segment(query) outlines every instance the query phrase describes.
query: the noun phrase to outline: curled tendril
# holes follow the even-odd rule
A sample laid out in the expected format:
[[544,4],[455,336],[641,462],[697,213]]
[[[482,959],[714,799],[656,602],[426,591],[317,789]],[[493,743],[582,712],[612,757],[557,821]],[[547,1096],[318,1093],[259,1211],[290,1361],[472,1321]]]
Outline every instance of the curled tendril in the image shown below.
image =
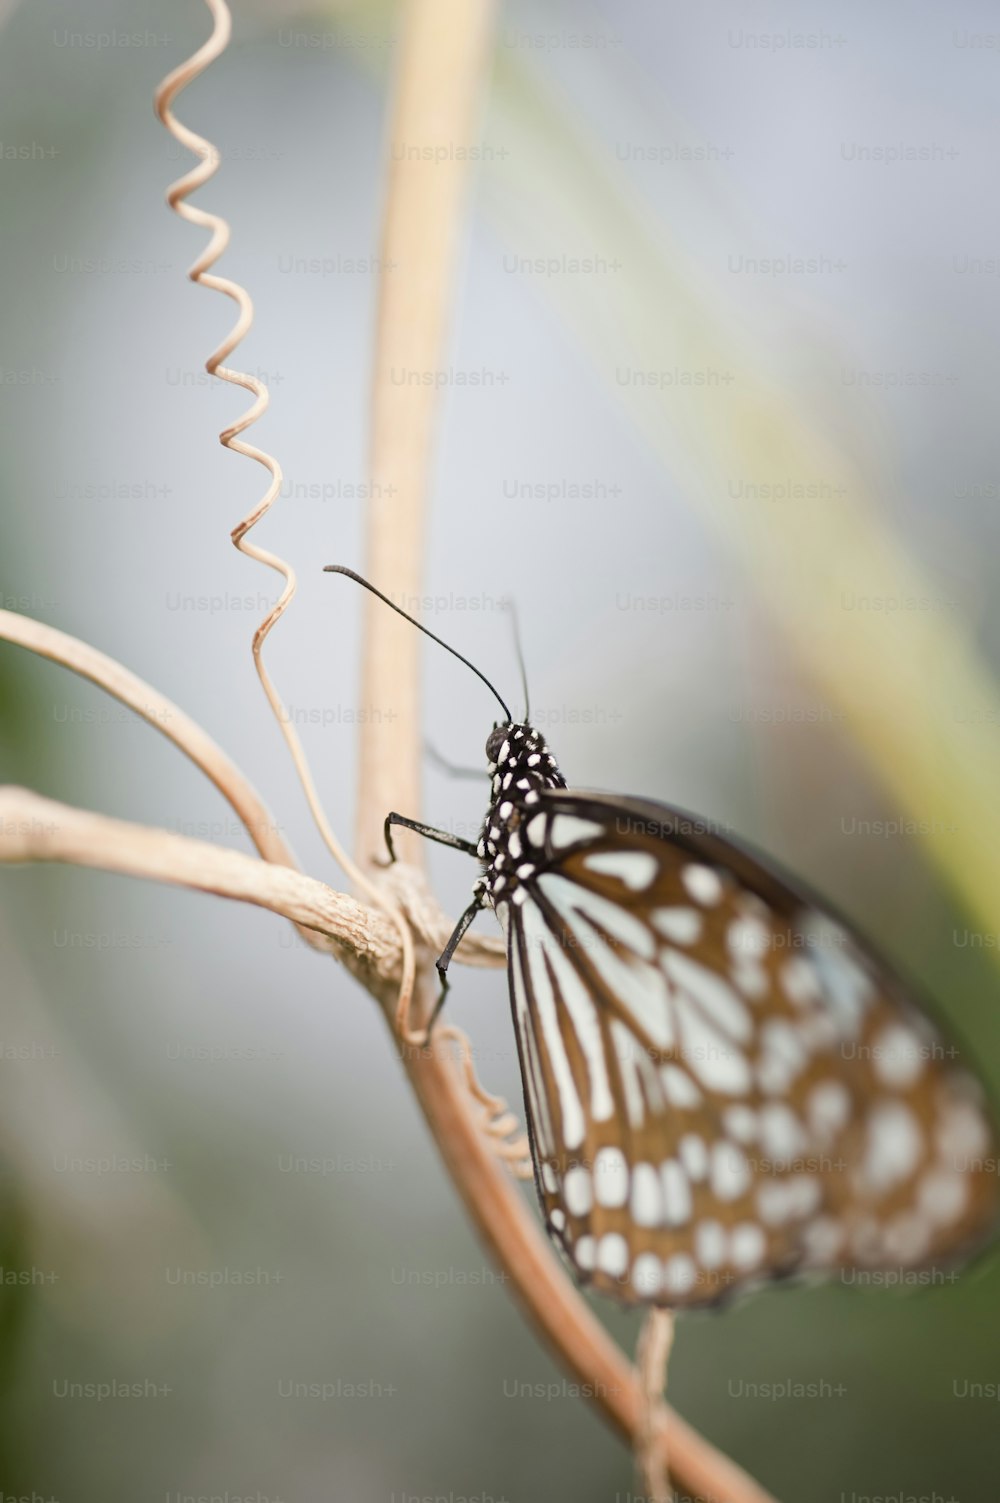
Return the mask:
[[222,445],[263,465],[271,479],[264,496],[231,532],[236,549],[281,574],[284,584],[278,599],[254,633],[252,648],[256,671],[291,755],[314,820],[332,856],[352,882],[392,920],[399,933],[402,951],[402,970],[396,1014],[397,1029],[406,1043],[418,1043],[422,1035],[411,1031],[408,1020],[414,986],[415,966],[413,941],[403,915],[353,862],[336,838],[323,810],[301,742],[262,660],[262,647],[269,633],[293,599],[297,588],[294,570],[282,558],[250,542],[247,535],[268,512],[281,488],[282,472],[276,458],[238,437],[262,416],[270,403],[267,385],[253,375],[222,364],[245,337],[253,322],[253,303],[244,287],[211,271],[230,242],[229,224],[220,216],[188,203],[189,196],[213,177],[222,159],[216,146],[176,119],[171,107],[178,94],[221,56],[230,41],[232,21],[226,0],[205,0],[214,24],[211,36],[193,55],[165,78],[155,93],[155,111],[172,137],[202,160],[168,188],[167,201],[180,217],[211,232],[208,244],[188,271],[192,281],[224,294],[235,302],[239,313],[231,331],[205,362],[207,371],[250,392],[255,399],[244,415],[219,434]]

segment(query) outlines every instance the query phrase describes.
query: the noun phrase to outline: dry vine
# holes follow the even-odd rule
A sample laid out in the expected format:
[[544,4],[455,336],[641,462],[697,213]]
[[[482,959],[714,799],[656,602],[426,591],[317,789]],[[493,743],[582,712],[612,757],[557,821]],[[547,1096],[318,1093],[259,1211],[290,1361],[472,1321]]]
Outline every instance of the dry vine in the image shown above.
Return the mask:
[[[277,462],[237,437],[265,410],[268,392],[254,379],[222,365],[248,329],[253,309],[243,288],[209,272],[229,239],[225,221],[185,202],[218,168],[219,152],[176,120],[170,107],[176,94],[221,54],[229,38],[230,19],[225,0],[205,0],[214,21],[212,36],[158,91],[157,108],[168,129],[203,160],[170,190],[169,201],[183,217],[211,231],[210,243],[191,270],[192,279],[232,297],[239,307],[238,323],[207,363],[208,370],[248,389],[256,399],[247,414],[221,435],[223,444],[262,463],[272,476],[266,495],[232,533],[237,548],[283,575],[282,595],[253,637],[254,662],[327,846],[371,908],[301,873],[261,800],[238,769],[183,712],[111,659],[52,628],[0,611],[0,636],[56,661],[100,684],[170,737],[216,784],[242,819],[264,861],[198,841],[68,808],[17,788],[0,794],[0,860],[57,860],[178,884],[264,906],[297,924],[310,941],[338,956],[383,1007],[410,1079],[448,1169],[482,1238],[506,1274],[525,1313],[607,1420],[635,1447],[649,1490],[665,1488],[665,1467],[688,1494],[722,1503],[774,1503],[764,1490],[657,1399],[669,1348],[670,1318],[657,1316],[647,1324],[639,1374],[605,1333],[562,1267],[502,1162],[517,1165],[524,1151],[513,1116],[475,1080],[468,1043],[455,1029],[439,1028],[430,1044],[417,1044],[406,1020],[411,989],[418,1015],[428,1002],[432,958],[449,926],[413,866],[382,884],[354,864],[336,841],[318,799],[301,746],[260,657],[263,641],[295,594],[294,572],[281,559],[246,540],[281,488]],[[388,589],[415,593],[419,584],[424,502],[434,411],[433,387],[394,388],[383,376],[393,362],[432,368],[442,349],[466,169],[460,152],[431,180],[410,160],[394,164],[384,224],[383,263],[407,261],[407,278],[382,283],[373,408],[372,475],[396,478],[378,487],[369,518],[369,565]],[[491,16],[490,0],[409,0],[393,132],[406,140],[455,142],[468,139],[486,70]],[[394,616],[368,612],[364,673],[370,701],[409,707],[390,731],[371,722],[362,729],[359,846],[369,873],[384,810],[394,804],[417,811],[420,752],[416,634],[402,636]],[[503,961],[498,942],[468,936],[456,957],[473,965]]]

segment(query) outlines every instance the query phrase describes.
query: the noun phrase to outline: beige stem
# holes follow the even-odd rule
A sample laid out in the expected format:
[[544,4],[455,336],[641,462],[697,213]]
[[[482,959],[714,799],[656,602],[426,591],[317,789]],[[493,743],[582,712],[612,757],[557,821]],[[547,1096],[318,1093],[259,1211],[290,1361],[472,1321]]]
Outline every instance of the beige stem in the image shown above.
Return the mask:
[[667,1368],[674,1335],[674,1317],[671,1311],[654,1307],[646,1315],[640,1335],[636,1359],[643,1401],[641,1424],[635,1443],[636,1470],[639,1490],[650,1503],[671,1503],[671,1491],[668,1480],[668,1461],[663,1445],[658,1442],[658,1432],[662,1425],[664,1388],[666,1384]]
[[[425,507],[438,405],[437,373],[446,365],[450,303],[469,167],[469,147],[478,118],[493,18],[492,0],[409,0],[405,6],[402,46],[389,139],[388,187],[381,239],[381,274],[371,402],[371,499],[368,517],[366,566],[369,577],[398,603],[419,614],[425,530]],[[361,732],[357,857],[363,866],[382,852],[382,821],[390,808],[418,818],[421,800],[421,640],[419,634],[374,598],[365,596],[364,702],[381,710]],[[400,831],[399,852],[408,862],[422,863],[419,838]]]
[[165,830],[150,828],[64,805],[19,787],[0,787],[0,862],[56,861],[184,886],[264,907],[317,934],[321,947],[332,952],[353,970],[387,981],[398,975],[400,948],[392,923],[354,900],[295,870]]
[[[396,926],[386,916],[292,868],[260,861],[241,852],[72,807],[17,787],[0,785],[0,864],[14,864],[35,861],[56,861],[183,886],[270,909],[309,933],[318,948],[333,954],[382,999],[385,985],[398,986],[402,951]],[[426,948],[441,949],[454,923],[433,904],[415,909],[419,935]],[[473,966],[494,966],[499,958],[496,945],[469,934],[458,949],[456,959]]]
[[0,610],[0,637],[59,664],[103,688],[173,742],[219,789],[242,821],[261,856],[280,865],[297,867],[296,859],[276,827],[275,820],[256,790],[213,739],[176,704],[110,657],[67,633],[8,610]]

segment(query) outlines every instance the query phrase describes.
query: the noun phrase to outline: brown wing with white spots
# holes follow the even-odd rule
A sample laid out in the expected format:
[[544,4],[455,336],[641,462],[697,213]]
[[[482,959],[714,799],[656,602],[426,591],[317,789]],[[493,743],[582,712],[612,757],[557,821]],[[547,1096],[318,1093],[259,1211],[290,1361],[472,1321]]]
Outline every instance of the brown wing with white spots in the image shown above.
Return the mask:
[[979,1243],[996,1219],[995,1135],[981,1089],[948,1043],[881,962],[813,899],[804,897],[749,853],[662,807],[552,791],[520,829],[534,872],[501,908],[508,932],[511,991],[538,1184],[547,1221],[583,1280],[626,1301],[688,1306],[712,1303],[750,1284],[798,1272],[850,1266],[905,1269],[953,1260]]

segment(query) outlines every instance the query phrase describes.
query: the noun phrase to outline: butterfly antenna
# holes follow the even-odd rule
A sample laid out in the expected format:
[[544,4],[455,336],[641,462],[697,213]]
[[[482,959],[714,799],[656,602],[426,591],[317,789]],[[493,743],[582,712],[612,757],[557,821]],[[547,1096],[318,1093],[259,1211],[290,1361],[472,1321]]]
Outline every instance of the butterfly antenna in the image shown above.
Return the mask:
[[507,723],[512,722],[513,718],[505,702],[493,685],[480,670],[459,652],[396,604],[386,595],[357,573],[346,566],[332,565],[324,567],[324,571],[345,575],[376,596],[410,623],[444,648],[472,671],[489,689],[503,709]]
[[520,673],[525,705],[524,720],[525,725],[530,723],[530,701],[526,669],[519,626],[519,619],[513,598],[508,598],[506,604],[511,616],[515,647]]

